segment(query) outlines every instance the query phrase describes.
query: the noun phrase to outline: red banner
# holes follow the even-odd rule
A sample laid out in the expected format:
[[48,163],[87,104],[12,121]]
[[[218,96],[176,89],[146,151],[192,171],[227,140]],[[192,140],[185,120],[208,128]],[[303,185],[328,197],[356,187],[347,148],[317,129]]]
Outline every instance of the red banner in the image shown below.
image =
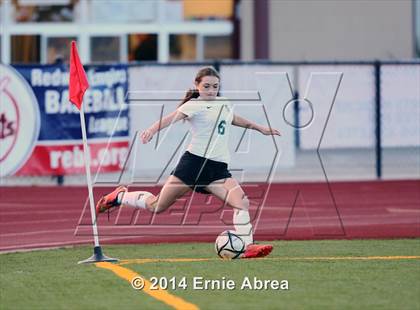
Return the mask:
[[[37,145],[34,150],[31,156],[22,168],[15,175],[52,175],[75,174],[81,174],[85,172],[83,149],[82,143],[67,145]],[[89,145],[91,156],[91,170],[94,174],[100,168],[100,172],[107,172],[120,171],[123,167],[127,154],[129,146],[128,140],[119,142],[113,142],[108,145],[107,143],[93,143]]]

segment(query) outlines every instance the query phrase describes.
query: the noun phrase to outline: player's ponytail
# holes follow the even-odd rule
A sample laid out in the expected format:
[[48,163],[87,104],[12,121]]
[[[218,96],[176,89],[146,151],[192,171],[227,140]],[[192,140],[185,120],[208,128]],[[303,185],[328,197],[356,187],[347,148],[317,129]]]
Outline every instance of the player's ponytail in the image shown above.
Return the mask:
[[[206,76],[214,76],[218,78],[220,81],[220,76],[218,72],[212,67],[205,67],[201,69],[200,69],[197,74],[195,78],[195,81],[197,84],[201,82],[202,78]],[[199,96],[199,91],[196,89],[189,89],[186,94],[179,106],[180,106],[185,103],[192,99],[200,97]]]
[[190,89],[186,92],[185,96],[180,105],[185,104],[183,103],[190,101],[188,100],[194,99],[199,97],[199,91],[196,89]]

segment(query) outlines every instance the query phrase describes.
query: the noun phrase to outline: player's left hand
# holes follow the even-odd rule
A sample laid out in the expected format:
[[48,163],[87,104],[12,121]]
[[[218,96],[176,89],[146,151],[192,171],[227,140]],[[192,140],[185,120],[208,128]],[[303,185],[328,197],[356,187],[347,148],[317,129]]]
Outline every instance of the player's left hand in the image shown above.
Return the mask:
[[276,129],[267,127],[262,127],[260,130],[261,133],[265,135],[276,135],[281,136],[280,132]]
[[141,133],[140,137],[142,141],[143,144],[149,143],[152,138],[154,134],[150,129],[147,129]]

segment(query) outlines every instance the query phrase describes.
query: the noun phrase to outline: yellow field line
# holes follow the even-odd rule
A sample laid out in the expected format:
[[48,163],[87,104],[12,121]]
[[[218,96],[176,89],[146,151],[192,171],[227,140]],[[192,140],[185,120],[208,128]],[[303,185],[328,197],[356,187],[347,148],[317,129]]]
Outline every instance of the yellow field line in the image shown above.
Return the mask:
[[[197,310],[200,308],[194,304],[190,303],[179,297],[173,295],[169,293],[165,290],[159,288],[156,290],[151,290],[151,283],[142,277],[144,280],[144,287],[142,290],[143,292],[160,301],[161,301],[177,310]],[[98,267],[110,270],[120,277],[126,280],[131,284],[131,282],[135,277],[139,277],[140,275],[130,269],[106,262],[100,262],[94,264]]]
[[[359,257],[346,256],[342,257],[295,257],[285,258],[285,260],[397,260],[416,259],[420,259],[420,256],[375,256]],[[268,260],[272,259],[274,260],[276,258],[265,258]]]
[[[345,256],[341,257],[277,257],[259,258],[258,260],[282,261],[307,260],[321,260],[319,261],[328,260],[399,260],[420,259],[420,256]],[[122,260],[118,263],[119,265],[134,264],[157,263],[160,262],[192,262],[215,261],[221,261],[217,258],[182,258],[154,259],[148,258],[146,259],[132,259]]]
[[132,259],[122,260],[117,264],[119,265],[123,265],[136,263],[137,264],[151,263],[164,262],[195,262],[216,261],[220,261],[220,259],[216,258],[165,258],[159,259],[147,258],[145,259]]

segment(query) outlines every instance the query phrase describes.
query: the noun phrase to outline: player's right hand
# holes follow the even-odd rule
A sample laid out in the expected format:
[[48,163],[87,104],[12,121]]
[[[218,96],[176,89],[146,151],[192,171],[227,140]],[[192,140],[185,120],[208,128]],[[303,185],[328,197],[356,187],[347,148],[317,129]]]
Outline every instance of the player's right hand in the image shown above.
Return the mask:
[[153,133],[150,129],[147,129],[141,133],[140,137],[142,141],[143,144],[145,144],[149,142],[152,138],[154,134]]

